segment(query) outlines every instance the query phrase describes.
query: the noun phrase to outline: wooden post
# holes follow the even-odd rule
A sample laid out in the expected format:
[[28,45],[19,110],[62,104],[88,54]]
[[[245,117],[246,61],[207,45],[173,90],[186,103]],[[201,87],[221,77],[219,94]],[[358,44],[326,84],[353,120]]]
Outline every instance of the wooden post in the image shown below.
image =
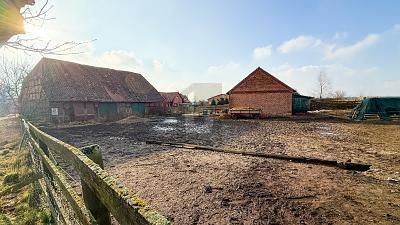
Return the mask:
[[[82,191],[84,202],[87,208],[88,208],[99,225],[111,225],[111,220],[110,213],[108,210],[101,202],[94,193],[85,182],[83,179],[81,179]],[[101,152],[98,145],[90,145],[92,146],[87,146],[80,149],[85,155],[95,163],[99,165],[103,170],[104,168],[103,161]]]

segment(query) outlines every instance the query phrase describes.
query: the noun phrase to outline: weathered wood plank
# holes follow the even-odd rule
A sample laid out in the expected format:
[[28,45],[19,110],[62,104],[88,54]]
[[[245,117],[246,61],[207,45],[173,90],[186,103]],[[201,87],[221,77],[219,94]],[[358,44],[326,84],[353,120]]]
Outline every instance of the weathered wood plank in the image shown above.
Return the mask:
[[67,223],[63,216],[61,212],[62,210],[55,204],[55,200],[53,192],[50,191],[47,187],[48,183],[43,179],[38,181],[40,186],[44,193],[48,202],[51,213],[53,217],[54,221],[56,225],[62,224],[63,225],[67,225]]
[[145,205],[144,201],[135,196],[132,195],[128,189],[118,182],[85,155],[77,148],[67,144],[47,134],[37,128],[30,123],[27,124],[34,135],[45,143],[49,149],[62,157],[63,159],[71,164],[79,175],[88,185],[100,200],[108,209],[121,225],[137,225],[148,224],[161,225],[170,224],[170,222],[163,216]]
[[[111,220],[110,213],[108,210],[98,198],[95,193],[92,192],[88,184],[81,178],[82,193],[85,204],[92,214],[96,220],[99,225],[111,225]],[[103,160],[101,152],[98,145],[91,145],[93,146],[88,146],[81,148],[81,151],[90,159],[95,163],[99,165],[104,170]]]
[[72,187],[71,187],[67,181],[66,175],[59,169],[54,164],[46,155],[40,147],[38,143],[31,139],[31,144],[36,152],[41,158],[43,164],[53,176],[53,178],[61,189],[61,191],[70,204],[78,218],[81,223],[85,225],[97,225],[96,221],[89,211],[86,207],[82,200]]

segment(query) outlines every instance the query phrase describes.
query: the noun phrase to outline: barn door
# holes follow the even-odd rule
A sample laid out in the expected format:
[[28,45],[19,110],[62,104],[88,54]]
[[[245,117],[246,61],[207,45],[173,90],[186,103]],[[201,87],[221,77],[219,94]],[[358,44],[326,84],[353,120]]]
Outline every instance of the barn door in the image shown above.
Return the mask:
[[117,103],[99,103],[98,112],[99,110],[99,115],[100,117],[104,117],[109,118],[117,115],[118,113],[118,108]]
[[132,103],[131,108],[132,108],[132,112],[136,114],[144,115],[145,113],[145,108],[144,103]]

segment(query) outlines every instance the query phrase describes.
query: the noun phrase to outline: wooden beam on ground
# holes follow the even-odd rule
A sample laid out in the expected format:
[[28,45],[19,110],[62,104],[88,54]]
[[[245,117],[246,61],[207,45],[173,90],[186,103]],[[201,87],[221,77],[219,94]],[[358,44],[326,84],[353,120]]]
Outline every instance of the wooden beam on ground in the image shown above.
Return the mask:
[[154,144],[166,146],[170,146],[179,148],[194,149],[211,151],[216,152],[221,152],[225,153],[238,154],[248,156],[267,158],[290,161],[300,163],[323,165],[336,167],[348,170],[361,171],[365,171],[369,170],[372,165],[368,164],[364,164],[347,162],[339,162],[335,160],[330,160],[315,158],[305,157],[291,156],[285,155],[273,154],[254,152],[236,151],[238,150],[223,149],[207,146],[196,145],[183,143],[162,142],[160,141],[150,140],[145,142],[148,144]]

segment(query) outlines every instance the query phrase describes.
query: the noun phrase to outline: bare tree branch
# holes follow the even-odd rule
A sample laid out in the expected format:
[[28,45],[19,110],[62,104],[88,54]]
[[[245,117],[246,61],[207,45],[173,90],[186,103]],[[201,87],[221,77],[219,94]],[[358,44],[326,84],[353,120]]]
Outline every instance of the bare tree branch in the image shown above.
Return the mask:
[[25,22],[29,22],[28,23],[32,20],[39,20],[43,21],[52,19],[56,19],[54,18],[48,18],[48,14],[49,12],[53,7],[53,5],[49,6],[48,4],[48,0],[46,0],[46,1],[42,7],[41,6],[40,10],[34,13],[33,14],[30,7],[28,7],[21,13],[24,18]]
[[0,63],[0,94],[2,99],[6,99],[11,100],[15,108],[18,108],[18,96],[20,95],[22,84],[24,79],[30,71],[32,67],[28,61],[19,59],[11,61],[3,57]]
[[[69,41],[61,43],[55,43],[49,40],[45,41],[38,38],[27,38],[25,39],[18,36],[15,40],[7,42],[5,46],[6,47],[30,52],[34,52],[39,53],[45,55],[63,55],[80,54],[84,52],[79,50],[78,51],[78,47],[90,42],[81,42]],[[95,40],[89,41],[91,42]]]
[[338,99],[342,99],[346,97],[346,92],[343,90],[337,90],[333,93],[333,97]]
[[319,98],[326,97],[329,93],[331,90],[331,83],[325,71],[320,71],[317,82],[318,88],[318,94]]
[[[29,34],[22,34],[15,36],[9,40],[4,43],[3,47],[15,49],[20,50],[27,52],[32,52],[39,53],[43,55],[62,55],[79,54],[83,53],[79,48],[80,46],[88,43],[94,41],[94,40],[87,42],[79,42],[73,41],[57,42],[50,40],[44,40],[39,37],[33,37]],[[49,5],[49,1],[47,0],[44,3],[37,11],[33,11],[29,4],[35,1],[27,1],[16,7],[25,7],[23,6],[28,5],[20,14],[22,15],[24,22],[33,26],[42,27],[45,22],[49,20],[56,19],[50,16],[49,18],[49,13],[53,7],[53,5]]]

